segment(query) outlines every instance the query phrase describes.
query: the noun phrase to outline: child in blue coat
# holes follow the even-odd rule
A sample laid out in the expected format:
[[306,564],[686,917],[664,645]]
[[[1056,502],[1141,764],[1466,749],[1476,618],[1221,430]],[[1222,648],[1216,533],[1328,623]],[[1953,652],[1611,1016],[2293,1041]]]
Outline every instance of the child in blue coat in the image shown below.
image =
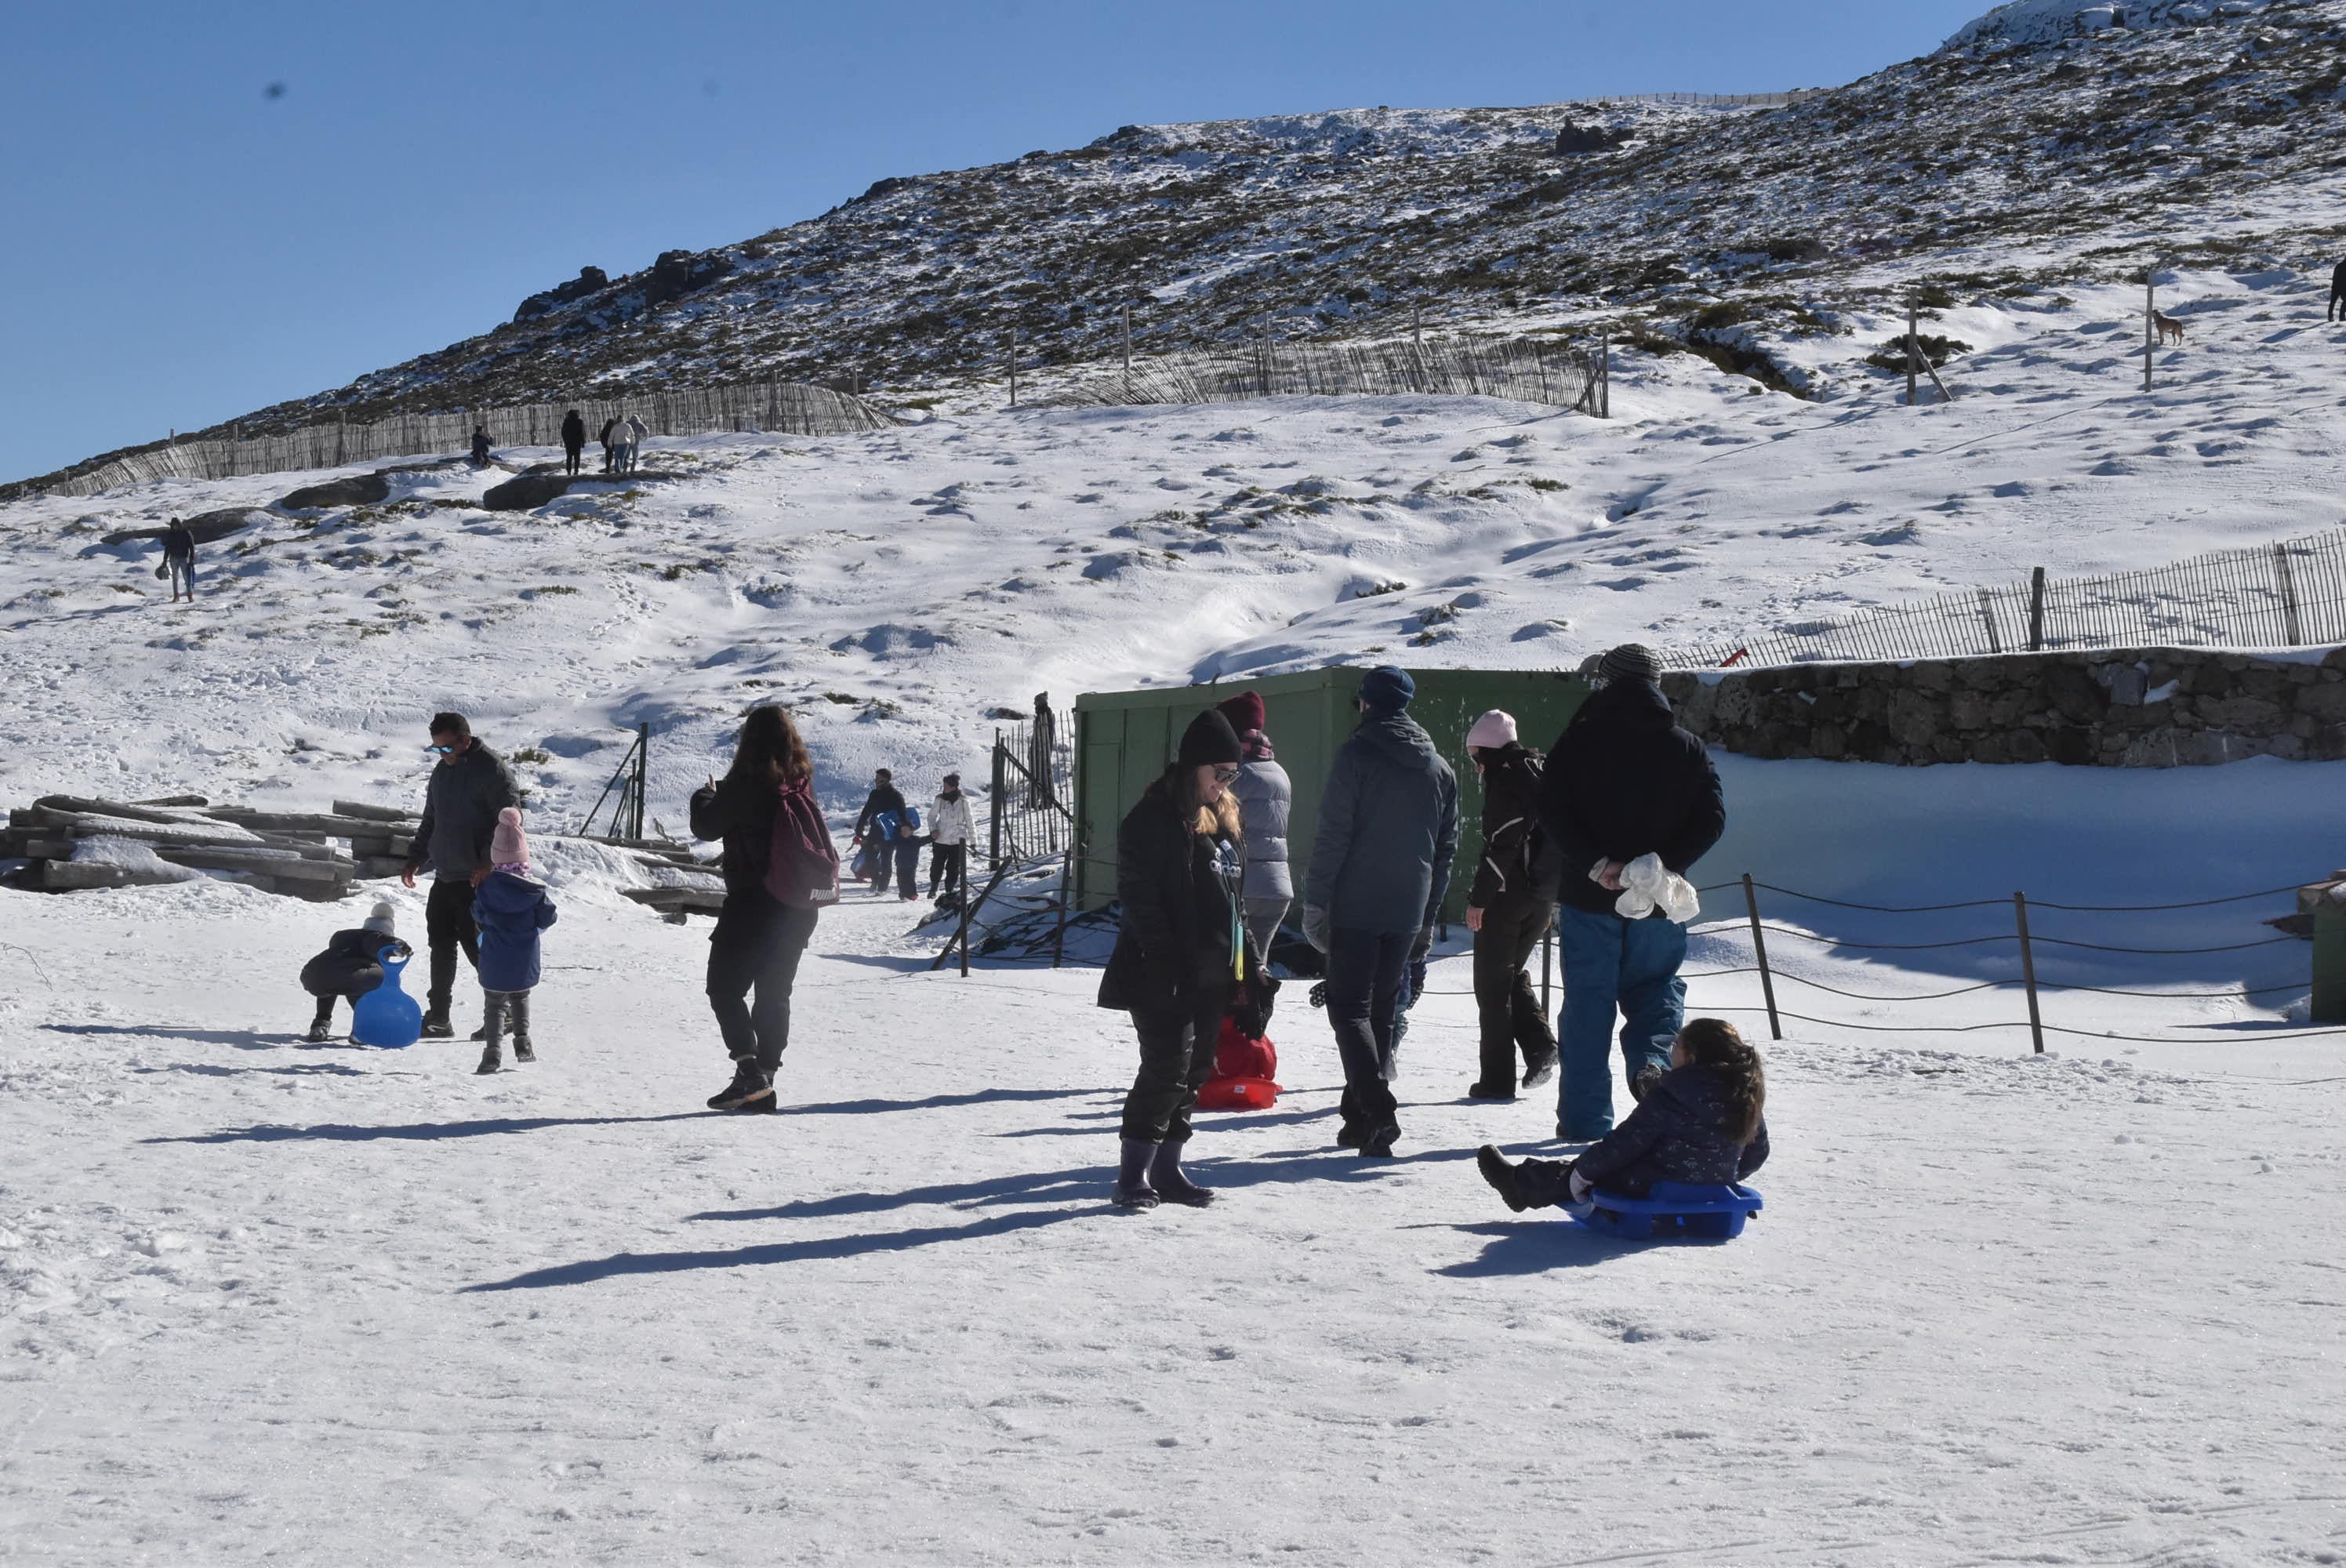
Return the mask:
[[476,886],[472,915],[479,932],[479,976],[484,991],[485,1045],[476,1074],[495,1074],[502,1068],[501,1036],[510,1023],[516,1063],[536,1062],[529,1023],[529,993],[541,978],[539,932],[556,923],[556,910],[545,885],[530,876],[528,848],[517,808],[501,809],[490,848],[493,869]]
[[1623,1123],[1570,1163],[1528,1159],[1511,1166],[1492,1145],[1477,1150],[1480,1172],[1512,1209],[1586,1204],[1594,1188],[1641,1198],[1661,1181],[1710,1186],[1739,1183],[1760,1168],[1769,1156],[1763,1063],[1731,1023],[1701,1017],[1688,1022],[1673,1043],[1669,1070],[1645,1081],[1637,1106]]

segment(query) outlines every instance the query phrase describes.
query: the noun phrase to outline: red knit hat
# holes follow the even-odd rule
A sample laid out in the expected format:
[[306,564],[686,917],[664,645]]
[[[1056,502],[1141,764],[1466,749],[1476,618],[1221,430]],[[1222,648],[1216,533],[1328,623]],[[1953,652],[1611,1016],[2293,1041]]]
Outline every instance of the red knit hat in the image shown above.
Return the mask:
[[1234,730],[1241,737],[1264,729],[1266,716],[1265,703],[1257,692],[1248,690],[1218,705],[1218,708],[1229,721]]

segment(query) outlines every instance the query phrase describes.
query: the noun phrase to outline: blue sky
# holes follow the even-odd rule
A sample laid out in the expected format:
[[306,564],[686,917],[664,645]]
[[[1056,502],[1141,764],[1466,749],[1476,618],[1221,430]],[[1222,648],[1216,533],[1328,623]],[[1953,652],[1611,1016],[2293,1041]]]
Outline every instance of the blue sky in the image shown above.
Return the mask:
[[1106,0],[865,0],[836,5],[505,0],[190,5],[133,3],[13,9],[0,157],[0,292],[14,307],[0,371],[0,481],[332,385],[494,326],[526,295],[597,264],[617,276],[669,248],[708,248],[817,214],[885,176],[972,166],[1085,143],[1121,125],[1362,107],[1510,105],[1639,91],[1748,92],[1838,84],[1933,48],[1988,0],[1195,0],[1179,6]]

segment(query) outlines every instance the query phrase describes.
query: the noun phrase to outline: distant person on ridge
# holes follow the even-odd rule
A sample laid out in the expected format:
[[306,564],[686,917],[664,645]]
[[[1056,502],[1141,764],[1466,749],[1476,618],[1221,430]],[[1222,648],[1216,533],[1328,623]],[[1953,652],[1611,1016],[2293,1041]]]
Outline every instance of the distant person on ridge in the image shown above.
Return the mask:
[[[882,768],[875,770],[873,786],[860,814],[852,839],[856,846],[871,845],[872,883],[874,892],[882,892],[896,874],[898,850],[891,826],[904,821],[908,807],[900,790],[893,785],[892,770]],[[906,874],[903,891],[909,896],[913,887],[911,872]]]
[[474,468],[484,469],[491,464],[492,443],[484,425],[476,425],[471,440],[471,459]]
[[607,475],[614,472],[616,459],[615,434],[619,422],[616,418],[606,422],[599,433],[598,441],[603,452],[602,472]]
[[2325,321],[2346,320],[2346,260],[2341,260],[2333,270],[2331,295]]
[[650,433],[648,426],[638,415],[630,414],[625,422],[626,441],[625,456],[625,473],[633,473],[638,470],[642,444]]
[[1415,692],[1413,679],[1397,667],[1368,671],[1358,689],[1359,727],[1339,749],[1322,792],[1316,838],[1307,873],[1302,925],[1308,939],[1327,955],[1327,1008],[1346,1076],[1338,1143],[1377,1159],[1390,1156],[1400,1132],[1392,1090],[1400,1015],[1413,959],[1430,937],[1447,890],[1459,833],[1457,781],[1425,731],[1405,711]]
[[574,476],[579,473],[586,434],[582,416],[576,408],[568,410],[562,423],[560,433],[566,456],[566,473]]
[[172,516],[169,520],[164,538],[165,568],[172,587],[172,603],[178,603],[183,595],[190,603],[194,596],[193,587],[195,577],[194,564],[196,543],[193,535],[179,517]]
[[1677,975],[1687,951],[1687,928],[1657,908],[1637,919],[1619,913],[1624,872],[1641,857],[1654,854],[1667,871],[1681,876],[1718,841],[1726,822],[1721,783],[1701,741],[1676,724],[1651,650],[1628,643],[1602,655],[1591,677],[1597,687],[1567,725],[1548,757],[1539,796],[1541,822],[1561,856],[1558,935],[1566,987],[1560,1028],[1559,1137],[1570,1143],[1600,1140],[1615,1126],[1608,1077],[1610,1037],[1617,1010],[1625,1074],[1636,1096],[1643,1094],[1642,1077],[1663,1071],[1683,1022],[1685,986]]
[[942,789],[933,803],[931,829],[932,853],[929,894],[933,901],[939,898],[941,882],[945,899],[966,896],[966,857],[974,835],[973,814],[957,773],[944,775]]
[[451,1038],[450,1008],[459,951],[477,973],[480,966],[477,929],[473,916],[474,891],[493,871],[492,847],[502,809],[517,803],[517,791],[506,765],[472,735],[466,717],[444,711],[431,719],[429,750],[438,758],[427,782],[425,807],[403,873],[403,883],[413,889],[418,872],[429,868],[434,880],[425,911],[432,974],[421,1031],[426,1038]]
[[1465,922],[1474,938],[1473,974],[1480,1029],[1480,1075],[1467,1094],[1476,1099],[1514,1100],[1517,1052],[1521,1052],[1524,1089],[1545,1083],[1556,1067],[1557,1044],[1526,973],[1529,956],[1556,918],[1558,863],[1538,822],[1537,805],[1543,774],[1541,754],[1520,745],[1515,718],[1501,709],[1484,712],[1469,729],[1466,747],[1484,792],[1482,820],[1484,850],[1468,898]]
[[1239,775],[1229,789],[1239,804],[1248,855],[1241,897],[1243,921],[1258,952],[1267,958],[1293,896],[1288,839],[1293,784],[1277,760],[1265,729],[1266,708],[1259,693],[1250,690],[1217,705],[1239,738],[1242,754]]

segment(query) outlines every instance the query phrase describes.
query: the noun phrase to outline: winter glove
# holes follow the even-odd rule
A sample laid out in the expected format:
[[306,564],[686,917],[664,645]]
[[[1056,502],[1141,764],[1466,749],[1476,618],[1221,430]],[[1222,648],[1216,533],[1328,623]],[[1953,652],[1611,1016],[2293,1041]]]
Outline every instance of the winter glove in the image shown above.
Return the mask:
[[1658,911],[1670,920],[1682,924],[1693,919],[1699,908],[1699,897],[1685,879],[1665,869],[1658,855],[1647,853],[1629,862],[1621,874],[1622,891],[1615,905],[1616,913],[1625,920],[1642,919]]
[[1323,954],[1330,951],[1331,931],[1329,911],[1323,908],[1307,904],[1303,909],[1301,921],[1304,935],[1311,946]]
[[1417,983],[1413,989],[1422,991],[1423,969],[1428,960],[1434,937],[1435,928],[1429,918],[1429,922],[1422,926],[1413,942],[1410,954],[1410,961]]
[[1576,1162],[1566,1172],[1570,1201],[1576,1203],[1585,1203],[1589,1201],[1594,1189],[1593,1184],[1580,1173]]

